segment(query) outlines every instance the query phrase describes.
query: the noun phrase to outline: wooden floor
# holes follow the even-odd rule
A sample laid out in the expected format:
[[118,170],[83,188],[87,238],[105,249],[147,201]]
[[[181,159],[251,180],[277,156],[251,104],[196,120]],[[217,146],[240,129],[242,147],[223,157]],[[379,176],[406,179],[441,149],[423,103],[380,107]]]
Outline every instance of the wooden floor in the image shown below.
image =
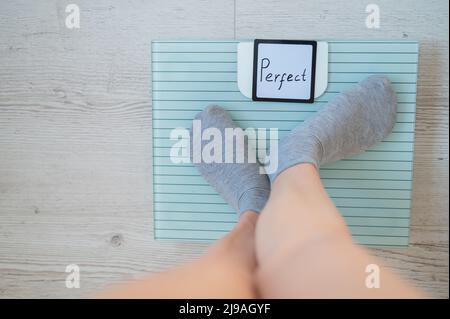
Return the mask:
[[[417,115],[411,233],[411,246],[406,249],[376,249],[373,253],[383,257],[386,263],[436,297],[448,297],[449,192],[448,187],[448,119],[449,113],[448,0],[397,1],[377,0],[381,13],[381,29],[368,29],[365,25],[365,2],[357,0],[343,1],[203,0],[99,1],[77,0],[81,13],[81,29],[71,31],[65,27],[67,1],[1,1],[0,6],[0,297],[71,297],[87,296],[109,283],[149,272],[156,272],[199,256],[207,245],[195,243],[163,243],[153,241],[152,205],[150,40],[155,39],[306,38],[321,39],[412,39],[420,41],[420,73],[418,82]],[[65,288],[66,265],[74,263],[81,267],[81,289]]]

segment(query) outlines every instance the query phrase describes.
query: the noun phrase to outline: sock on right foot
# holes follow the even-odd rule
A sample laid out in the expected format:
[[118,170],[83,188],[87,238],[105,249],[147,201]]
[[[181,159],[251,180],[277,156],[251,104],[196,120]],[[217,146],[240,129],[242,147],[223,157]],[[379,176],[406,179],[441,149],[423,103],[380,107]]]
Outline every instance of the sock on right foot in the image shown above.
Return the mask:
[[396,122],[397,106],[397,100],[395,92],[388,78],[381,76],[370,76],[348,90],[338,95],[312,117],[308,119],[293,130],[279,143],[279,163],[277,172],[268,175],[272,183],[278,175],[288,168],[301,163],[311,163],[317,167],[321,165],[355,155],[369,148],[382,140],[390,133]]

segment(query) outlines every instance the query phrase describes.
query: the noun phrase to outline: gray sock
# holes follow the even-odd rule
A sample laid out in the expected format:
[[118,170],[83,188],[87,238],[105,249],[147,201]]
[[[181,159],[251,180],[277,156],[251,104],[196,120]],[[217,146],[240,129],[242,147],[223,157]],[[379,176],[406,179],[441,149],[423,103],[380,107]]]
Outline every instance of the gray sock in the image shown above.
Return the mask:
[[369,148],[386,137],[391,131],[396,122],[397,104],[396,96],[389,80],[383,76],[370,76],[348,90],[338,95],[312,117],[308,119],[293,130],[279,143],[279,163],[277,172],[269,176],[272,182],[282,172],[288,168],[300,163],[310,163],[318,167],[324,164],[342,159],[361,152]]
[[[248,155],[245,151],[244,163],[236,163],[236,155],[233,151],[233,163],[225,163],[225,149],[224,145],[225,137],[225,128],[235,128],[239,127],[233,121],[224,109],[218,106],[208,106],[194,118],[201,121],[201,132],[208,128],[216,128],[222,133],[222,163],[205,163],[202,158],[200,163],[194,163],[203,177],[225,200],[229,204],[240,214],[247,210],[258,212],[262,210],[269,196],[270,190],[270,182],[267,175],[260,173],[260,166],[257,162],[253,163],[248,162]],[[245,150],[247,150],[248,144],[247,138],[245,138]],[[206,144],[210,141],[202,141],[202,148]],[[193,133],[191,129],[191,142]],[[191,143],[191,153],[193,148]]]

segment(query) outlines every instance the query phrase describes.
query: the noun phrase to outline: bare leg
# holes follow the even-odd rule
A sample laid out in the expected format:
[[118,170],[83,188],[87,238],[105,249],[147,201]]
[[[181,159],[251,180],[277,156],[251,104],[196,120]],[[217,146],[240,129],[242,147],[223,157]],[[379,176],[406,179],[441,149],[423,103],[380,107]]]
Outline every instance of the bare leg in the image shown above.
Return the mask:
[[168,271],[114,287],[98,296],[102,298],[252,298],[256,297],[253,278],[256,266],[256,262],[254,250],[254,236],[255,226],[258,214],[248,211],[243,213],[239,222],[231,232],[211,247],[206,254],[199,259]]
[[[378,260],[371,256],[366,249],[354,244],[344,221],[323,187],[318,172],[312,164],[300,164],[286,170],[278,176],[273,185],[269,201],[263,210],[257,224],[255,245],[258,264],[257,283],[260,295],[266,298],[384,298],[422,297],[420,293],[403,282],[389,271],[383,268]],[[370,264],[380,265],[380,288],[366,288],[366,267]]]

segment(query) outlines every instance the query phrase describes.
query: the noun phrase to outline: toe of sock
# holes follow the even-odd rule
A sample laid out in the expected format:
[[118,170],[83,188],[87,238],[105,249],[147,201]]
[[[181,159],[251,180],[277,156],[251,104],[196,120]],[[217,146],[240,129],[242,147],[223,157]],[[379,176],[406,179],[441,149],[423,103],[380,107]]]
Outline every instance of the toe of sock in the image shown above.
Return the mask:
[[397,102],[396,94],[393,86],[389,78],[383,75],[372,75],[367,78],[361,82],[361,86],[369,90],[378,96],[382,102],[387,111],[389,111],[392,113],[396,112]]
[[397,108],[397,97],[393,86],[389,78],[383,75],[371,75],[360,83],[361,86],[366,89],[369,95],[369,100],[377,109],[378,116],[381,121],[380,124],[380,133],[383,138],[391,132],[396,122]]

